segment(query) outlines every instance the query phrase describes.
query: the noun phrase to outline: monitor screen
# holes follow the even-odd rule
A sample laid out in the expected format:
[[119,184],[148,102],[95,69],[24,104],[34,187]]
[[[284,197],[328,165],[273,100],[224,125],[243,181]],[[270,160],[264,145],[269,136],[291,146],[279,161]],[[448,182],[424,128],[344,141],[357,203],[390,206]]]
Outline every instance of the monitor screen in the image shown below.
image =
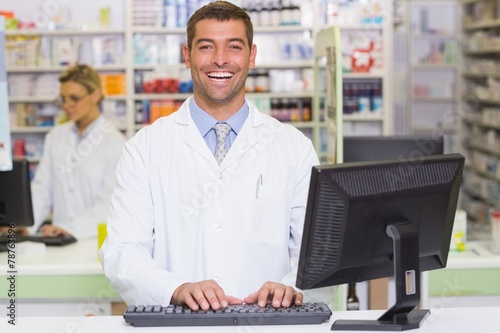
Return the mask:
[[405,329],[416,328],[429,311],[414,309],[420,301],[420,272],[446,267],[461,180],[464,158],[459,153],[433,156],[424,156],[417,160],[393,160],[360,162],[315,166],[312,170],[297,277],[297,288],[308,289],[394,276],[396,288],[396,304],[376,321],[364,321],[353,327],[342,321],[335,322],[336,329],[381,330],[393,330],[394,326]]
[[30,185],[29,164],[27,160],[23,159],[13,159],[13,167],[11,171],[0,171],[0,226],[20,227],[23,226],[33,226],[34,222]]
[[417,159],[423,156],[442,155],[444,151],[444,139],[442,136],[432,135],[397,135],[395,136],[347,136],[343,138],[343,162],[356,162],[395,159]]

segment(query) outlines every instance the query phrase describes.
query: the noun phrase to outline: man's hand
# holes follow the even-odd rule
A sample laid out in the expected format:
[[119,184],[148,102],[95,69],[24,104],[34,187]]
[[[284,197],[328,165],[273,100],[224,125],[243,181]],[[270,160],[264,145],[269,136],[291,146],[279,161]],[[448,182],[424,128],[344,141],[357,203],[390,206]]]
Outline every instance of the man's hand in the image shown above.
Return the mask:
[[296,291],[293,287],[284,285],[279,283],[268,281],[256,292],[246,297],[243,301],[248,304],[252,304],[257,303],[260,307],[264,307],[268,302],[271,303],[274,308],[283,307],[290,307],[293,303],[297,306],[302,305],[303,299],[303,294]]
[[216,310],[227,307],[229,305],[243,304],[242,300],[225,294],[222,288],[213,280],[207,280],[194,283],[185,283],[177,288],[172,295],[171,304],[180,305],[186,305],[193,310],[196,311],[200,309],[207,310],[211,309]]
[[55,237],[62,236],[66,236],[70,235],[68,232],[61,228],[50,224],[45,224],[40,228],[40,232],[41,232],[43,236]]

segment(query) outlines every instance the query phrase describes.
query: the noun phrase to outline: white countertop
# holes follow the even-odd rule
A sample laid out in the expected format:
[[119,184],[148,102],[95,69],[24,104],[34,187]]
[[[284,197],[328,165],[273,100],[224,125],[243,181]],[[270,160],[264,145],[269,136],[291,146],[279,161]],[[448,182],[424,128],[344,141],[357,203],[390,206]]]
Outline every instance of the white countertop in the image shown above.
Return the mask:
[[[46,246],[43,244],[28,242],[21,242],[16,245],[15,254],[15,267],[17,274],[26,276],[33,275],[102,275],[103,271],[98,258],[97,249],[97,239],[88,239],[78,241],[78,242],[60,247],[56,246]],[[7,258],[7,251],[0,253],[0,274],[6,274],[8,261]]]
[[462,252],[450,251],[446,268],[452,269],[487,268],[500,268],[500,254],[495,254],[491,252],[489,242],[472,241],[467,243],[466,244],[466,250]]
[[[24,317],[16,318],[16,326],[8,325],[6,316],[0,319],[0,332],[77,332],[86,333],[111,332],[115,333],[128,332],[140,333],[145,332],[189,332],[218,333],[223,332],[242,333],[246,332],[259,333],[277,333],[281,332],[292,333],[299,333],[330,332],[331,324],[337,319],[377,319],[384,311],[378,310],[370,311],[344,311],[334,312],[329,322],[318,325],[261,326],[228,326],[222,327],[218,326],[208,327],[133,327],[125,323],[124,319],[120,316],[72,317]],[[421,328],[407,331],[413,333],[473,333],[500,332],[500,306],[496,307],[431,309],[431,313],[424,322]],[[357,331],[349,331],[354,333]]]

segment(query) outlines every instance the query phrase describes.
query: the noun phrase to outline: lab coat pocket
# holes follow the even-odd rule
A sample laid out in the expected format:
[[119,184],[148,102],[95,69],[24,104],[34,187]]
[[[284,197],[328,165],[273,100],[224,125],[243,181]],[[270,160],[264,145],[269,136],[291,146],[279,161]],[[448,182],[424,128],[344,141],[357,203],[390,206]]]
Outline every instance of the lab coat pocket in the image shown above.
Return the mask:
[[286,196],[282,186],[276,186],[269,181],[268,184],[258,184],[256,191],[253,197],[249,202],[250,208],[250,213],[246,220],[245,229],[245,240],[255,242],[274,244],[286,244],[289,233],[287,228],[286,213]]

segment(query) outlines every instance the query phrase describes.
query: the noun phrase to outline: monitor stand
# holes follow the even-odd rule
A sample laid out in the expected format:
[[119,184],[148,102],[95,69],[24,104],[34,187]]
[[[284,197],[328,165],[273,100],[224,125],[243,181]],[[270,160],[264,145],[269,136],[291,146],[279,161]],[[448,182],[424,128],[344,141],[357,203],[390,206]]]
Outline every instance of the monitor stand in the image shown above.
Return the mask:
[[430,313],[430,311],[425,309],[415,309],[420,301],[420,279],[418,235],[415,226],[410,223],[402,222],[404,223],[391,224],[387,226],[386,231],[387,235],[393,239],[394,257],[394,266],[396,290],[396,301],[395,305],[384,313],[381,317],[376,320],[338,320],[333,323],[331,330],[366,331],[401,331],[419,328],[421,324]]

